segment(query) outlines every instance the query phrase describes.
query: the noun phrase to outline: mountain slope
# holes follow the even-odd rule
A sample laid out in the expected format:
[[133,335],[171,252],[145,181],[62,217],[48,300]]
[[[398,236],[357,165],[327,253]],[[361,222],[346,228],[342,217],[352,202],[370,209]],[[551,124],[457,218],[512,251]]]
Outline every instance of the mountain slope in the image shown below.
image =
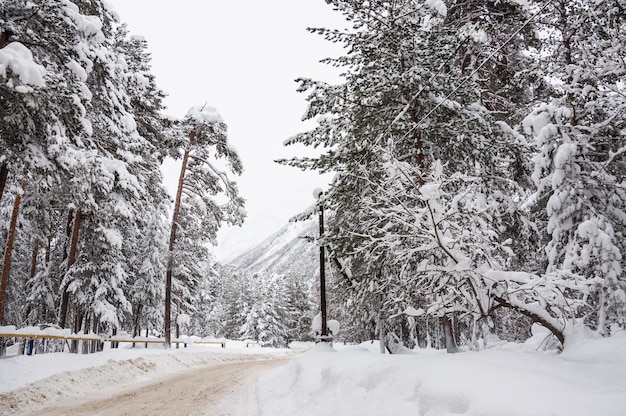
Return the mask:
[[319,275],[319,246],[305,237],[314,237],[318,235],[318,227],[317,218],[305,221],[291,222],[255,247],[229,261],[229,264],[249,273],[270,274],[294,274],[299,275],[306,279],[311,279]]

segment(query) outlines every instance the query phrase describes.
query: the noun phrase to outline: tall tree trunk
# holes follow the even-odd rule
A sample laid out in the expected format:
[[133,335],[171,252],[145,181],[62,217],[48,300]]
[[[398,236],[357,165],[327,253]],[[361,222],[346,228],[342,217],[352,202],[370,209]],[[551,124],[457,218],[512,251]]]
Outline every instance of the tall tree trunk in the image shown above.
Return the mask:
[[448,353],[454,353],[458,352],[458,346],[455,339],[454,334],[453,327],[453,323],[452,319],[450,315],[444,315],[442,318],[442,325],[444,333],[445,345],[446,343],[446,349]]
[[[6,165],[3,163],[0,167],[0,202],[4,192],[9,171]],[[0,49],[5,47],[9,43],[12,32],[8,30],[0,31]],[[1,324],[1,319],[0,322]]]
[[[90,333],[91,325],[91,314],[87,313],[86,313],[84,317],[84,324],[82,325],[83,331],[84,334],[88,334]],[[90,342],[86,341],[82,341],[82,354],[89,354]]]
[[8,237],[5,250],[1,281],[0,286],[0,325],[2,325],[4,321],[4,315],[6,299],[6,295],[8,284],[12,252],[15,238],[17,221],[19,213],[19,209],[22,196],[18,194],[15,199],[13,208]]
[[[165,344],[167,348],[171,348],[171,296],[173,265],[173,252],[175,244],[178,221],[182,196],[185,175],[189,158],[189,150],[186,150],[183,157],[179,179],[172,221],[168,252],[168,262],[166,274],[165,301],[165,314],[164,318]],[[190,132],[190,140],[189,144],[192,145],[195,138],[195,131]]]
[[[180,337],[180,326],[178,322],[177,321],[175,325],[176,331],[176,339],[179,339]],[[176,344],[176,348],[179,349],[180,347],[180,343],[177,342]]]
[[378,315],[378,331],[379,347],[379,351],[381,354],[385,354],[386,350],[386,341],[385,324],[382,318],[382,314],[379,310]]
[[[92,325],[93,325],[92,329],[92,333],[94,334],[98,334],[99,332],[99,323],[95,313],[92,313]],[[90,352],[93,353],[98,352],[100,343],[99,341],[92,341],[90,342],[91,346]]]
[[[74,217],[74,225],[71,238],[70,249],[68,255],[66,273],[68,272],[75,261],[76,257],[78,239],[82,216],[82,210],[78,209]],[[66,324],[70,293],[67,290],[67,286],[64,286],[62,292],[62,298],[59,327],[65,328]]]
[[[80,332],[82,330],[82,326],[84,317],[82,310],[78,307],[76,307],[74,313],[74,322],[73,331],[75,334]],[[77,354],[79,351],[79,341],[75,340],[72,340],[71,345],[71,353]]]
[[45,255],[44,262],[45,260],[45,264],[47,267],[50,261],[51,251],[51,245],[52,237],[49,235],[47,239],[46,249],[45,251]]
[[[5,251],[5,261],[3,266],[2,279],[0,286],[0,325],[2,325],[3,321],[7,284],[8,286],[8,276],[9,266],[7,262],[7,251]],[[5,164],[0,165],[0,202],[4,192],[9,171]],[[6,31],[0,31],[0,48],[4,48],[9,41],[11,35],[10,31],[4,30]],[[5,356],[6,350],[6,344],[4,339],[0,337],[0,357]],[[9,245],[7,240],[7,250]],[[9,239],[12,237],[9,234]],[[11,240],[11,247],[13,243]],[[5,275],[5,268],[6,272],[6,278]],[[9,254],[9,260],[10,258],[10,252]]]
[[[59,279],[59,291],[61,294],[61,303],[58,316],[57,321],[60,327],[64,328],[65,326],[66,313],[62,313],[63,310],[67,311],[69,299],[69,293],[67,296],[65,293],[65,287],[63,283],[65,273],[61,273]],[[73,209],[70,209],[68,212],[66,224],[65,235],[65,244],[61,263],[66,262],[70,251],[72,231],[72,227],[74,219],[75,213]]]
[[[135,307],[134,315],[133,328],[133,338],[140,336],[140,327],[139,323],[141,315],[143,305],[140,303]],[[135,342],[133,342],[132,345],[133,349],[135,346]]]
[[33,250],[31,256],[31,262],[29,278],[32,279],[35,277],[36,273],[37,264],[37,260],[39,249],[39,242],[37,239],[34,244]]
[[9,171],[7,167],[3,164],[0,168],[0,200],[1,200],[5,189]]
[[[117,348],[118,343],[115,341],[111,341],[110,346],[111,349]],[[117,334],[117,329],[115,326],[112,331],[112,337],[115,337]]]

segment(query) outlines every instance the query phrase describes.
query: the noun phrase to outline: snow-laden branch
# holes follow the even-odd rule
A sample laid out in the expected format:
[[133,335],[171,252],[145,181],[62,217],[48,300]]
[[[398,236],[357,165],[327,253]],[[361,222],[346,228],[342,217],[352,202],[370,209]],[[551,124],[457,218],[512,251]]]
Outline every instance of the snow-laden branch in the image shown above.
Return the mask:
[[193,159],[198,160],[206,164],[221,180],[225,186],[228,193],[232,195],[237,193],[235,189],[234,189],[225,172],[218,169],[208,160],[204,158],[195,155],[189,154],[189,157]]

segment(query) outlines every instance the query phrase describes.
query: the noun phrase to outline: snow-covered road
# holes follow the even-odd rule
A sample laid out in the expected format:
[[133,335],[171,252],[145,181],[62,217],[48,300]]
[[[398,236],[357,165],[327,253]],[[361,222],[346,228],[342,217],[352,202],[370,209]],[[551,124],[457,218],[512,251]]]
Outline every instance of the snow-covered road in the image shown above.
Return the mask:
[[162,415],[179,414],[183,415],[240,416],[257,416],[255,389],[258,376],[269,369],[286,363],[282,360],[237,362],[210,366],[169,375],[158,379],[118,388],[91,396],[84,399],[51,404],[32,412],[33,415],[66,416],[98,415],[102,416],[139,415]]
[[[256,391],[258,378],[272,369],[287,364],[289,354],[269,354],[229,353],[218,351],[199,352],[191,353],[156,354],[128,358],[124,360],[110,359],[100,365],[60,372],[0,394],[0,415],[134,415],[167,415],[256,416],[258,407]],[[30,365],[39,360],[49,361],[55,355],[63,361],[71,354],[47,354],[33,357],[21,356],[3,360],[3,369],[11,372],[10,363],[17,362],[16,371],[23,371],[25,362]],[[5,381],[6,372],[0,378],[0,382]],[[16,379],[26,375],[15,374]]]

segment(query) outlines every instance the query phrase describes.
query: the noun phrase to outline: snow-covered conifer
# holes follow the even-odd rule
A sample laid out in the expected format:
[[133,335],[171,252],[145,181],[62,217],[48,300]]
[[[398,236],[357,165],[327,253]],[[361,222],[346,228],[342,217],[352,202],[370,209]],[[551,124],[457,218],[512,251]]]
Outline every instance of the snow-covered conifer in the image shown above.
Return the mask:
[[349,1],[330,2],[353,24],[353,31],[318,30],[325,38],[346,45],[348,54],[328,62],[345,68],[343,85],[333,86],[310,80],[301,80],[300,91],[309,91],[307,118],[317,118],[318,126],[287,141],[328,148],[319,158],[282,161],[299,167],[338,172],[324,200],[334,214],[332,231],[323,239],[337,257],[351,266],[342,287],[359,295],[349,297],[370,311],[372,304],[381,309],[365,318],[369,322],[377,321],[379,331],[385,325],[406,337],[402,312],[408,307],[422,307],[429,315],[444,316],[459,313],[481,317],[490,313],[489,286],[480,272],[484,268],[505,268],[513,257],[508,238],[523,227],[517,201],[524,193],[522,182],[528,182],[528,162],[521,136],[515,133],[504,114],[529,99],[519,91],[526,75],[518,72],[516,81],[505,74],[514,73],[516,63],[522,62],[529,32],[523,25],[529,12],[517,2],[415,2],[369,3],[366,8]]
[[624,84],[626,43],[624,5],[621,1],[582,1],[570,2],[560,1],[549,5],[542,16],[546,37],[543,50],[545,76],[552,85],[551,93],[538,104],[524,121],[525,132],[532,138],[537,149],[533,179],[537,187],[536,206],[543,210],[546,219],[541,228],[547,242],[545,246],[545,267],[546,281],[557,293],[566,293],[567,300],[557,296],[549,300],[553,307],[551,313],[556,314],[565,326],[568,319],[585,317],[586,324],[607,335],[611,324],[626,325],[626,286],[622,277],[625,264],[626,193],[623,188],[626,169],[624,154],[626,147],[626,90]]
[[178,156],[182,158],[181,170],[172,219],[169,246],[169,257],[166,274],[165,295],[165,334],[166,344],[170,344],[171,300],[174,280],[178,272],[180,282],[179,291],[193,289],[197,280],[192,273],[186,273],[197,265],[197,259],[188,258],[184,259],[184,252],[179,246],[184,240],[200,250],[208,250],[201,244],[206,243],[215,244],[216,233],[223,224],[240,225],[245,217],[244,200],[239,194],[237,184],[228,176],[241,174],[243,167],[238,155],[227,141],[227,126],[215,108],[204,106],[192,107],[180,125],[176,139]]

